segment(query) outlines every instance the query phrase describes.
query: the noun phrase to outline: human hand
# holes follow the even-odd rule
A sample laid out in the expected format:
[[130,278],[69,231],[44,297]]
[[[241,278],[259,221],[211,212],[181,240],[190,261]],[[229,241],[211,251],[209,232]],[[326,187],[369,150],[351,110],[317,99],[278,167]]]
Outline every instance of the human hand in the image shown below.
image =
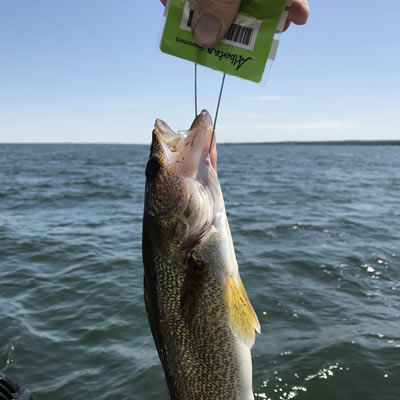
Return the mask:
[[[203,47],[212,47],[222,40],[230,27],[237,14],[241,0],[199,0],[198,5],[194,12],[192,23],[193,31],[193,35],[197,43]],[[287,8],[289,12],[288,18],[284,30],[288,28],[291,22],[298,25],[306,24],[309,14],[309,8],[307,0],[293,0],[291,6]],[[160,0],[165,5],[167,0]]]

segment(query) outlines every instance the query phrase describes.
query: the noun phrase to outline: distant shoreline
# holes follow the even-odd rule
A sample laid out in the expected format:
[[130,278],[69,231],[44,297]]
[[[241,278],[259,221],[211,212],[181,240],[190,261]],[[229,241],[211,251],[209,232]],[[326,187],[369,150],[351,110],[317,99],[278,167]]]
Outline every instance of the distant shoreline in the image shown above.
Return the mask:
[[396,146],[400,145],[400,140],[370,140],[366,141],[362,140],[345,140],[341,141],[290,141],[268,142],[250,142],[232,143],[226,142],[221,144],[234,145],[255,145],[253,144],[260,145],[375,145]]
[[[314,145],[342,145],[381,146],[400,146],[400,140],[344,140],[342,141],[289,141],[267,142],[221,142],[217,145],[227,145],[231,146],[244,145],[291,145],[295,146]],[[56,143],[40,142],[28,143],[30,142],[22,143],[0,142],[0,146],[3,145],[125,145],[129,146],[132,145],[149,146],[150,142],[148,144],[138,143],[131,143],[105,142],[101,143],[81,142],[64,142]]]

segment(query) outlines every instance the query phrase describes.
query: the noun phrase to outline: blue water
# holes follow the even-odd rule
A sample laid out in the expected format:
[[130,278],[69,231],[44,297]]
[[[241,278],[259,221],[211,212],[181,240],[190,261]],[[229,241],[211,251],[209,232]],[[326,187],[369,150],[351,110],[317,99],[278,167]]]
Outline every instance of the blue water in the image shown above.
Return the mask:
[[[257,336],[253,350],[254,390],[256,399],[299,399],[400,400],[400,148],[395,146],[287,145],[220,145],[219,150],[219,174],[242,278],[261,322],[262,334]],[[145,167],[148,146],[100,145],[0,145],[0,370],[32,390],[35,400],[126,399],[168,399],[162,371],[153,343],[144,310],[142,288],[141,233]]]

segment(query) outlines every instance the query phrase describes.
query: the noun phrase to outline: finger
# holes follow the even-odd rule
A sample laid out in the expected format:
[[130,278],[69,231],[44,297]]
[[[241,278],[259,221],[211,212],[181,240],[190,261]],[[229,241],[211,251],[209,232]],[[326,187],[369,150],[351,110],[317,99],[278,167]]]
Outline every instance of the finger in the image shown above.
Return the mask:
[[193,19],[193,35],[196,41],[200,46],[207,47],[213,46],[223,39],[223,38],[230,27],[238,11],[240,4],[240,0],[200,0],[194,12]]
[[288,21],[294,23],[298,25],[302,25],[306,23],[309,15],[309,8],[307,0],[293,0],[293,1],[289,9]]

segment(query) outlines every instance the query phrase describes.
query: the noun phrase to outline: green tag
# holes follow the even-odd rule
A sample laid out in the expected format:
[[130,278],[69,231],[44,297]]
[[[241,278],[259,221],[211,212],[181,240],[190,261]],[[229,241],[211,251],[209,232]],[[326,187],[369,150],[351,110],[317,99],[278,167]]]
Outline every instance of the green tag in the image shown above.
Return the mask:
[[273,59],[276,51],[278,42],[274,37],[275,33],[284,25],[287,15],[284,11],[287,0],[243,0],[237,16],[229,31],[221,43],[212,48],[202,48],[196,44],[191,31],[191,26],[193,11],[198,0],[170,0],[168,12],[160,47],[163,52],[233,75],[256,82],[261,81],[268,58]]

